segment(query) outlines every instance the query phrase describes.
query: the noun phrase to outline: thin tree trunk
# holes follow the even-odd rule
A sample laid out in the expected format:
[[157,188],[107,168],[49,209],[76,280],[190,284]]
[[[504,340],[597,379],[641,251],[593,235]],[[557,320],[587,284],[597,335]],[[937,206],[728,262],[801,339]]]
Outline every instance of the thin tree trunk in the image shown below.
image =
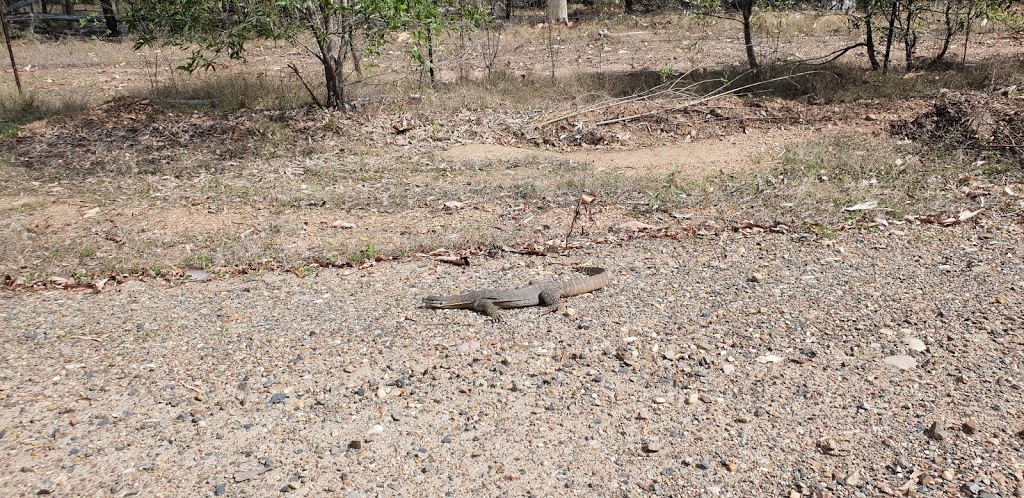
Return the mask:
[[100,4],[102,12],[104,16],[106,28],[110,37],[117,37],[121,35],[119,30],[116,16],[112,4],[112,0],[101,0]]
[[630,14],[634,13],[634,0],[624,0],[624,7],[625,13]]
[[913,23],[915,20],[915,9],[913,4],[913,0],[909,0],[906,4],[906,20],[903,29],[903,33],[905,56],[906,71],[911,72],[915,67],[913,59],[916,48],[917,37],[916,32],[913,27]]
[[941,47],[937,55],[929,62],[929,66],[934,66],[940,63],[946,55],[950,46],[952,39],[958,31],[953,18],[953,0],[946,0],[946,6],[944,10],[944,19],[945,31]]
[[889,19],[887,37],[882,69],[882,74],[887,74],[891,58],[891,49],[893,41],[895,29],[895,23],[899,8],[899,0],[895,0],[892,2],[891,13]]
[[865,18],[866,43],[866,50],[869,61],[873,70],[878,71],[881,67],[877,57],[873,34],[872,14],[869,10]]
[[971,29],[973,24],[974,10],[974,6],[973,2],[972,2],[969,10],[965,28],[965,34],[964,47],[962,57],[962,64],[965,65],[966,63],[967,51],[969,43],[971,33]]
[[738,2],[742,16],[743,32],[745,48],[748,64],[751,70],[757,71],[759,67],[754,49],[752,27],[751,22],[753,6],[756,0],[741,0]]
[[435,82],[434,50],[434,46],[432,36],[432,28],[428,27],[427,32],[428,56],[428,68],[430,80],[432,86]]
[[505,0],[504,3],[505,9],[504,16],[505,20],[510,20],[512,16],[514,0]]
[[2,3],[0,3],[0,26],[2,29],[3,35],[9,56],[12,69],[16,85],[19,95],[23,93],[21,82],[18,69],[12,47],[6,21],[4,16]]

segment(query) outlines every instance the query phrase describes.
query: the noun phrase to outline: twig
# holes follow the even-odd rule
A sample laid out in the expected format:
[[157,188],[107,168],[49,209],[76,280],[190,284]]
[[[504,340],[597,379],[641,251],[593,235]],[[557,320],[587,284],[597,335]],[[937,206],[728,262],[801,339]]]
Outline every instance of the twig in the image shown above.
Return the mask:
[[[595,199],[595,197],[585,194],[583,194],[578,202],[568,231],[565,238],[565,247],[568,251],[569,247],[569,239],[576,223],[583,211],[585,211],[590,221],[593,221],[593,217],[590,211],[590,205]],[[583,232],[583,227],[581,222],[581,235]]]
[[321,101],[316,95],[301,75],[299,70],[294,63],[289,63],[288,66],[294,73],[302,84],[317,106],[322,109],[326,107],[324,105]]
[[179,382],[182,386],[195,392],[198,394],[202,394],[201,390],[184,382],[185,381],[179,381]]
[[695,106],[723,96],[732,95],[740,92],[743,90],[764,84],[807,74],[811,74],[819,71],[809,71],[794,75],[790,75],[757,82],[726,91],[721,91],[727,84],[720,87],[714,91],[702,97],[679,106],[669,107],[653,111],[646,112],[629,116],[606,120],[595,123],[596,126],[611,124],[627,121],[658,114],[664,110],[676,111]]
[[101,337],[97,337],[80,335],[75,335],[77,336],[71,336],[71,339],[92,340],[91,341],[99,342],[103,342],[103,338]]

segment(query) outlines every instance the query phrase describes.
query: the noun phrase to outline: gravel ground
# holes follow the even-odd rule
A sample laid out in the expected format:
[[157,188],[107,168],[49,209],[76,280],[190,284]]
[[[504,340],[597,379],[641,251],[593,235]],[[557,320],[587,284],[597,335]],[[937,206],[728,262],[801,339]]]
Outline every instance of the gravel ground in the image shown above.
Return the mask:
[[[724,232],[705,237],[656,238],[593,246],[570,257],[503,256],[478,259],[467,269],[416,258],[359,269],[324,270],[303,280],[293,274],[265,273],[199,283],[130,282],[97,295],[62,291],[9,294],[0,299],[0,398],[0,494],[74,496],[566,496],[876,496],[885,494],[1024,496],[1024,391],[1022,385],[1024,266],[1019,253],[1024,236],[1019,225],[992,228],[974,225],[949,229],[918,227],[840,234],[830,240],[794,235]],[[467,310],[420,309],[422,295],[486,286],[518,286],[538,277],[571,277],[573,264],[600,263],[614,272],[609,288],[567,300],[564,313],[541,315],[538,308],[506,311],[500,324]]]

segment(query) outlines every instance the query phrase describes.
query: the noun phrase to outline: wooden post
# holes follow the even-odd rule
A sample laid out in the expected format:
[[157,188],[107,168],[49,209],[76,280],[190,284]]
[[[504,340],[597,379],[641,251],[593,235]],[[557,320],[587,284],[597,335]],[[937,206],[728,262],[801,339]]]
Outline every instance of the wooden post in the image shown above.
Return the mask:
[[23,94],[20,78],[14,56],[5,16],[4,15],[3,3],[0,1],[0,25],[2,25],[2,29],[10,60],[16,85],[19,95]]

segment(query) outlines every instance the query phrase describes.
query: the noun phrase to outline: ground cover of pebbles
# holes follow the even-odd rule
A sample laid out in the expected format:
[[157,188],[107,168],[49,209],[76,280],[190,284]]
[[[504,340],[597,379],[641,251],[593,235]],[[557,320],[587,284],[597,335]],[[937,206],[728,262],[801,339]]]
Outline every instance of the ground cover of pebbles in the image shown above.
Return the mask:
[[[413,258],[360,270],[334,269],[301,279],[292,273],[265,273],[178,285],[132,282],[97,295],[62,291],[13,293],[0,298],[0,495],[109,496],[739,496],[1023,495],[1024,393],[1022,386],[1024,275],[1020,226],[991,230],[973,226],[842,233],[831,239],[765,233],[637,240],[557,257],[512,255],[476,259],[469,269]],[[601,263],[614,274],[607,289],[566,300],[564,313],[542,315],[538,308],[506,311],[500,324],[467,310],[419,309],[422,295],[485,286],[518,286],[533,278],[572,277],[572,263]]]

